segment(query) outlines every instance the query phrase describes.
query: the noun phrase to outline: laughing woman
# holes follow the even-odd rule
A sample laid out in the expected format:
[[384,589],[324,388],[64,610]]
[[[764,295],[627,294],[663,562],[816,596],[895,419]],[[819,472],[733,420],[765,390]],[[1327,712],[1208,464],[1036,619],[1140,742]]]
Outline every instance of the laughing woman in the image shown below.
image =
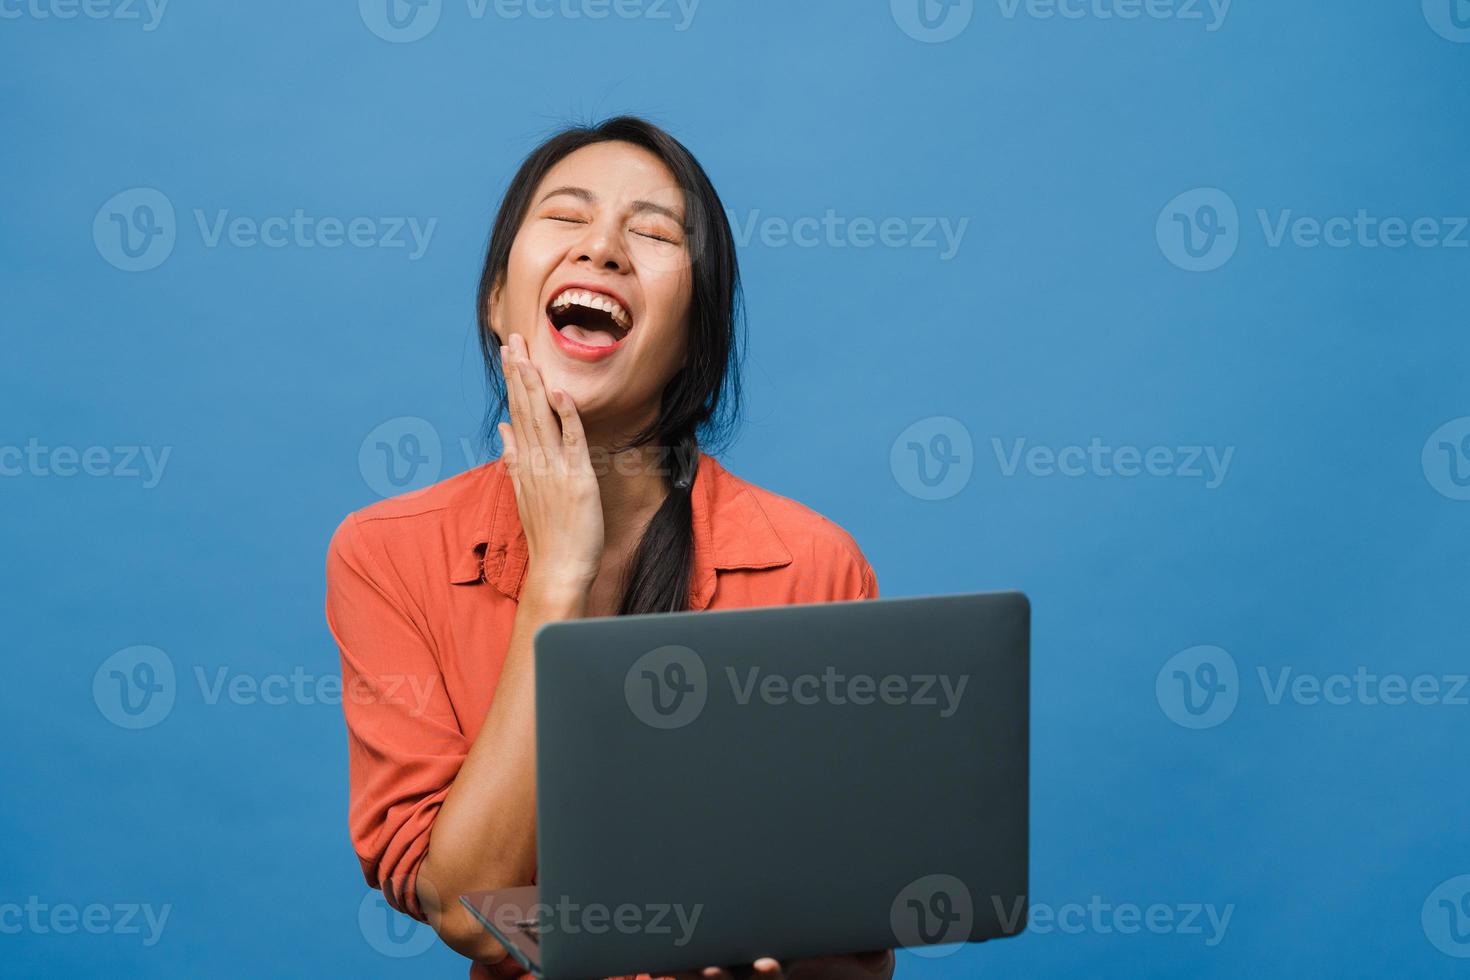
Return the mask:
[[[729,432],[737,415],[739,282],[734,244],[721,202],[702,167],[679,141],[644,120],[621,116],[597,126],[566,129],[532,151],[512,179],[493,225],[476,310],[496,421],[503,449],[500,458],[412,494],[376,503],[345,518],[332,540],[327,563],[327,619],[341,652],[350,766],[350,833],[366,878],[394,908],[432,925],[446,944],[474,961],[473,977],[520,977],[513,960],[454,898],[470,891],[532,884],[536,873],[532,636],[544,623],[582,617],[849,600],[877,596],[875,573],[845,530],[800,504],[741,480],[704,452]],[[893,954],[884,952],[783,963],[768,959],[740,968],[760,976],[891,976]]]

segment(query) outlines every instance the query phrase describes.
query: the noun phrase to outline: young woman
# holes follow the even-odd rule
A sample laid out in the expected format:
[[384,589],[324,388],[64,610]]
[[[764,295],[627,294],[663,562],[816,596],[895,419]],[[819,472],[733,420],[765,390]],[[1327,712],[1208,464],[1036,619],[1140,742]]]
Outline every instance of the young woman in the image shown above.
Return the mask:
[[[840,527],[798,503],[744,482],[702,450],[729,432],[737,401],[739,282],[734,244],[722,204],[702,167],[679,141],[644,120],[622,116],[597,126],[564,130],[529,154],[509,186],[494,224],[479,289],[476,314],[494,405],[503,451],[498,459],[415,493],[380,502],[346,517],[332,539],[327,566],[327,618],[341,653],[350,765],[350,831],[366,877],[395,908],[432,925],[447,944],[475,962],[471,976],[521,976],[513,961],[455,899],[468,891],[532,884],[536,873],[532,636],[542,623],[580,617],[842,600],[877,596],[875,574],[852,538]],[[759,976],[891,976],[893,955],[886,952],[785,963],[765,959],[743,970]]]

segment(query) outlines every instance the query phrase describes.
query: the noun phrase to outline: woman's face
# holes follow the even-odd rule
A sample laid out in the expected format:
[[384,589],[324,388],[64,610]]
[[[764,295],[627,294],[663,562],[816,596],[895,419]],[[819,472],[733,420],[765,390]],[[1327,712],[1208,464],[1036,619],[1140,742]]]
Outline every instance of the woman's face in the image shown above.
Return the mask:
[[490,324],[503,344],[515,333],[520,333],[549,390],[560,387],[573,396],[581,416],[590,425],[626,430],[644,425],[657,410],[663,388],[686,360],[691,300],[691,264],[685,240],[685,197],[668,168],[654,154],[626,142],[607,141],[580,148],[554,165],[536,189],[512,246],[505,275],[491,295]]

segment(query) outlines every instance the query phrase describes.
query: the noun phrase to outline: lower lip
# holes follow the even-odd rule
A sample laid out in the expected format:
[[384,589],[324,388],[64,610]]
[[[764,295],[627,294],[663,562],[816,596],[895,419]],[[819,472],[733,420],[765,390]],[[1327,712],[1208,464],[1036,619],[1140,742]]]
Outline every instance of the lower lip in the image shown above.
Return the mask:
[[617,351],[624,341],[626,336],[609,346],[594,346],[581,343],[566,336],[555,327],[548,316],[546,322],[555,343],[562,352],[575,359],[590,362],[602,360]]

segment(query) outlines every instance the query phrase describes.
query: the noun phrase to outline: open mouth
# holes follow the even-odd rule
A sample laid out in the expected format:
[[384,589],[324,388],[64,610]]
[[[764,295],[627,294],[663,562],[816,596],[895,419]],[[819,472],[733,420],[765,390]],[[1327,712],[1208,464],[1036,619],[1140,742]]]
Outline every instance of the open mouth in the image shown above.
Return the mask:
[[553,297],[547,308],[547,314],[551,324],[562,337],[581,345],[594,348],[611,348],[619,344],[632,328],[631,316],[620,302],[608,294],[574,287],[562,290]]

